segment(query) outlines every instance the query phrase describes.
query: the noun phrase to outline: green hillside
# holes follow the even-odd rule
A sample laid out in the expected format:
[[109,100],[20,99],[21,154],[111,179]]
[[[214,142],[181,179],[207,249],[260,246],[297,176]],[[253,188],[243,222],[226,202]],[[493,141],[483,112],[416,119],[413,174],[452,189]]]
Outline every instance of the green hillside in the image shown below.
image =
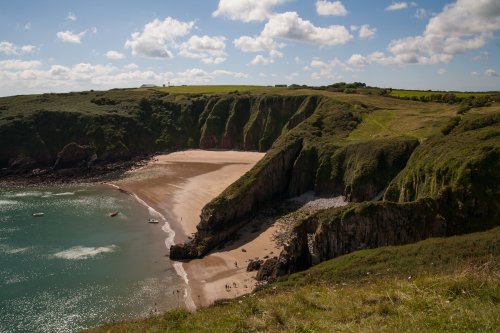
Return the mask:
[[371,332],[375,331],[398,332],[495,332],[500,324],[500,290],[498,282],[500,278],[500,228],[486,232],[447,238],[430,239],[409,245],[360,251],[325,262],[251,294],[234,300],[222,301],[213,306],[190,313],[183,310],[174,310],[159,316],[122,323],[105,325],[87,332]]
[[[152,154],[192,148],[261,151],[267,154],[253,168],[202,209],[197,233],[185,243],[171,246],[170,258],[182,260],[201,257],[236,237],[239,230],[262,213],[275,222],[287,215],[286,243],[276,257],[268,259],[258,271],[270,282],[284,280],[252,295],[204,309],[192,314],[179,310],[158,317],[100,328],[95,331],[208,332],[246,332],[415,331],[491,331],[498,326],[498,228],[485,233],[442,239],[425,239],[483,231],[500,226],[500,104],[488,98],[470,97],[464,102],[448,103],[403,99],[386,96],[378,88],[339,88],[212,86],[185,86],[18,96],[0,98],[0,176],[19,181],[51,179],[73,180],[74,175],[91,174],[100,168],[142,159]],[[287,204],[289,199],[311,191],[321,197],[343,196],[351,203],[343,208],[317,209],[306,214]]]

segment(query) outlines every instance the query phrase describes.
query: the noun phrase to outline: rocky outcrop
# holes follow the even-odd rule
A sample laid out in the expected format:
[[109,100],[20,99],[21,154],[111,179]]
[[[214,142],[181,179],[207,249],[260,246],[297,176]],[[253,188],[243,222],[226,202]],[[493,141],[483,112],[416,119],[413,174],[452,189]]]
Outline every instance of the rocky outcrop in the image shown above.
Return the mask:
[[436,203],[432,200],[422,200],[416,202],[399,204],[388,202],[369,202],[354,204],[345,208],[324,210],[301,222],[293,231],[291,240],[281,253],[279,259],[275,260],[273,272],[267,274],[271,280],[280,276],[303,270],[313,265],[354,251],[392,245],[400,245],[416,242],[431,237],[443,236],[447,234],[447,227],[446,222],[438,213]]
[[174,245],[170,249],[170,259],[184,259],[197,258],[206,254],[210,250],[229,238],[245,224],[245,219],[252,211],[256,210],[270,199],[286,190],[294,160],[296,159],[302,148],[302,144],[300,140],[283,143],[283,149],[273,151],[267,154],[265,158],[256,165],[253,170],[245,175],[229,187],[220,195],[205,206],[202,210],[195,237],[187,243]]
[[[385,201],[354,203],[347,207],[323,210],[298,222],[293,230],[291,238],[277,259],[267,265],[265,276],[270,280],[307,268],[313,265],[354,251],[392,245],[399,245],[416,242],[429,237],[448,236],[471,232],[480,231],[500,225],[500,195],[498,186],[500,173],[499,157],[500,115],[489,115],[475,116],[465,119],[446,134],[432,138],[417,147],[406,165],[390,184],[385,194]],[[376,164],[378,153],[366,154]],[[404,152],[406,148],[395,149]],[[365,180],[361,184],[370,183]],[[377,191],[369,190],[372,194]]]
[[200,116],[201,126],[200,148],[207,149],[212,148],[237,149],[259,151],[267,151],[278,137],[285,131],[289,130],[308,117],[314,109],[317,99],[303,96],[286,96],[268,95],[258,96],[231,95],[223,97],[214,97],[207,104],[202,116]]
[[[306,99],[298,113],[310,115],[305,120],[281,136],[275,143],[264,159],[249,172],[203,208],[195,237],[187,243],[171,246],[170,258],[175,259],[188,259],[200,257],[228,239],[247,222],[246,218],[271,199],[293,197],[310,190],[323,194],[327,191],[329,195],[348,195],[353,200],[362,200],[371,199],[385,188],[391,180],[405,165],[411,153],[418,144],[417,140],[409,138],[396,138],[389,140],[338,145],[357,125],[361,119],[350,106],[332,101],[317,103]],[[311,103],[317,106],[314,112],[310,112]]]
[[[6,122],[0,121],[0,142],[10,142],[0,148],[0,168],[29,170],[54,166],[65,146],[71,143],[81,146],[93,146],[100,163],[113,163],[161,151],[194,148],[212,149],[216,148],[267,151],[280,135],[292,129],[309,116],[320,98],[312,96],[296,96],[231,94],[208,96],[175,96],[153,91],[144,91],[136,96],[111,91],[87,94],[62,94],[32,98],[31,104],[26,102],[25,107],[35,108],[31,113],[25,112],[26,116],[15,118]],[[57,168],[65,164],[57,162]],[[62,105],[71,110],[67,112]]]
[[93,159],[95,160],[97,157],[92,147],[87,147],[81,146],[74,142],[68,144],[58,153],[56,163],[55,161],[54,167],[55,169],[88,166],[88,163]]
[[248,265],[247,266],[247,272],[258,271],[261,267],[264,262],[264,260],[259,260],[258,259],[250,261]]

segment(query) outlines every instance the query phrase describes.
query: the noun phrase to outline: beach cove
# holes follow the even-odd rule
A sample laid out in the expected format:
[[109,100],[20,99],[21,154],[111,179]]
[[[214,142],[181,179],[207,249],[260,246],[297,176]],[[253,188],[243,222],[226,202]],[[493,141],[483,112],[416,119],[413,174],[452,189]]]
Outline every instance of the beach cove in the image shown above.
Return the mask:
[[[123,180],[112,183],[122,190],[132,193],[140,200],[160,213],[167,223],[165,227],[171,229],[175,234],[170,244],[183,242],[194,233],[199,222],[201,208],[248,171],[263,157],[264,153],[251,152],[190,150],[157,156],[143,167],[129,171]],[[218,299],[233,298],[250,292],[255,288],[256,282],[255,278],[256,272],[246,272],[249,260],[280,253],[273,240],[274,227],[267,228],[257,235],[248,227],[242,229],[237,240],[224,248],[215,250],[203,258],[174,264],[179,275],[185,279],[187,287],[184,293],[187,309],[194,309],[201,306],[208,306]]]

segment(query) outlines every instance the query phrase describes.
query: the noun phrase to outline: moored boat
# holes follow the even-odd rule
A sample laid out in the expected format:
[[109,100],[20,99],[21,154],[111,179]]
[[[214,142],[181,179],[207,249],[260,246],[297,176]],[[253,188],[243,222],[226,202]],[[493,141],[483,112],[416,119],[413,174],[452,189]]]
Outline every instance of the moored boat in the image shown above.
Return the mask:
[[159,220],[155,219],[149,218],[147,222],[150,223],[154,224],[159,223]]
[[44,213],[42,212],[38,212],[31,214],[35,217],[39,217],[44,216]]
[[114,217],[118,215],[119,213],[120,212],[116,211],[109,214],[110,217]]

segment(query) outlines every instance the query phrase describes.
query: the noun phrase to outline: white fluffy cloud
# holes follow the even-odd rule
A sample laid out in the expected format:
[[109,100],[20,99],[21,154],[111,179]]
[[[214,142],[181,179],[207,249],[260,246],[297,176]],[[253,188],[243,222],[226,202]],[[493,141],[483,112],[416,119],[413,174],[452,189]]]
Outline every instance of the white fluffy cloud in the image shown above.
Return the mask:
[[151,70],[139,71],[137,65],[131,64],[121,67],[116,67],[110,64],[101,64],[79,63],[72,66],[53,65],[46,69],[41,69],[42,62],[35,61],[5,60],[0,62],[0,91],[16,91],[20,89],[25,92],[42,92],[54,88],[58,90],[91,89],[98,87],[122,87],[139,86],[145,83],[149,83],[161,85],[170,82],[175,85],[184,84],[197,84],[211,82],[219,78],[247,79],[249,75],[242,72],[236,72],[220,69],[209,72],[198,68],[190,68],[177,73],[169,72],[159,72]]
[[309,65],[304,68],[305,71],[312,71],[311,78],[315,80],[320,80],[318,79],[326,78],[332,80],[340,79],[342,76],[336,72],[336,69],[341,69],[345,71],[351,69],[343,63],[337,58],[335,58],[328,62],[326,62],[317,58],[314,58]]
[[410,63],[427,64],[448,63],[452,61],[454,56],[470,50],[478,49],[484,46],[488,39],[492,38],[494,32],[500,30],[500,2],[496,0],[459,0],[455,3],[445,6],[442,12],[431,18],[422,35],[393,40],[388,47],[391,55],[387,56],[379,51],[367,57],[372,61],[384,64],[406,64]]
[[344,44],[350,41],[353,37],[344,26],[334,25],[326,27],[317,27],[307,20],[301,19],[296,12],[287,12],[273,15],[265,25],[260,35],[252,37],[248,36],[243,36],[234,40],[234,45],[241,50],[245,52],[252,52],[271,51],[271,58],[283,55],[278,50],[286,45],[275,40],[280,39],[302,42],[305,42],[322,46],[328,46]]
[[255,65],[266,65],[270,63],[271,61],[263,56],[259,54],[254,57],[250,63],[250,64]]
[[134,63],[130,63],[130,64],[124,66],[125,69],[132,70],[138,69],[139,67],[138,65]]
[[219,36],[211,37],[206,35],[202,36],[193,35],[185,42],[180,45],[179,55],[190,58],[197,59],[206,64],[219,64],[225,61],[227,56],[225,49],[225,37]]
[[88,31],[84,31],[82,32],[77,34],[70,31],[64,31],[62,32],[57,32],[57,38],[63,42],[70,43],[75,43],[80,44],[82,39]]
[[242,36],[234,40],[234,45],[241,50],[245,52],[258,52],[265,51],[274,50],[278,48],[284,47],[284,44],[277,43],[271,38],[260,35],[255,37],[246,36]]
[[367,65],[371,62],[370,59],[367,58],[359,54],[354,54],[348,59],[347,63],[350,65],[357,67],[363,67]]
[[176,38],[187,35],[194,26],[194,22],[185,22],[179,21],[170,17],[168,17],[163,20],[156,19],[146,24],[142,32],[136,32],[132,34],[125,44],[125,47],[131,49],[133,55],[154,58],[172,58],[173,55],[170,49],[175,46],[175,42]]
[[408,8],[408,3],[406,2],[393,2],[393,3],[384,9],[387,11],[393,11],[400,10]]
[[8,59],[10,60],[6,60],[0,61],[0,70],[23,70],[39,68],[42,64],[40,61],[33,60],[31,61],[23,61],[15,59]]
[[328,15],[339,16],[346,16],[348,12],[347,11],[341,2],[342,1],[337,1],[331,2],[323,0],[318,0],[316,3],[316,10],[319,15],[324,15],[324,16]]
[[487,76],[492,77],[498,77],[499,75],[495,70],[491,69],[487,69],[484,74]]
[[362,25],[359,30],[359,37],[362,39],[370,39],[374,37],[377,30],[376,28],[370,28],[370,26],[366,24],[364,25]]
[[338,25],[333,25],[326,27],[317,27],[307,20],[302,19],[296,12],[286,12],[272,16],[266,24],[261,34],[262,36],[270,38],[279,38],[316,44],[323,46],[345,44],[351,40],[352,36],[344,26]]
[[125,57],[126,56],[122,53],[116,51],[110,50],[105,53],[105,55],[108,59],[117,60],[124,59]]
[[217,76],[228,76],[236,78],[248,78],[249,76],[248,74],[240,72],[236,72],[225,70],[215,70],[211,72],[212,75]]
[[199,68],[191,68],[183,71],[174,75],[173,79],[170,81],[174,84],[199,84],[208,83],[214,80],[216,77],[227,76],[240,79],[250,77],[246,74],[241,72],[235,72],[224,70],[216,70],[209,72]]
[[3,53],[7,55],[21,55],[31,53],[35,50],[35,46],[33,45],[28,45],[18,46],[10,42],[5,41],[1,41],[3,42],[0,42],[0,53]]
[[218,9],[211,14],[215,17],[221,16],[226,17],[232,20],[237,20],[245,22],[258,21],[263,21],[271,16],[273,7],[280,5],[286,2],[286,0],[219,0]]

